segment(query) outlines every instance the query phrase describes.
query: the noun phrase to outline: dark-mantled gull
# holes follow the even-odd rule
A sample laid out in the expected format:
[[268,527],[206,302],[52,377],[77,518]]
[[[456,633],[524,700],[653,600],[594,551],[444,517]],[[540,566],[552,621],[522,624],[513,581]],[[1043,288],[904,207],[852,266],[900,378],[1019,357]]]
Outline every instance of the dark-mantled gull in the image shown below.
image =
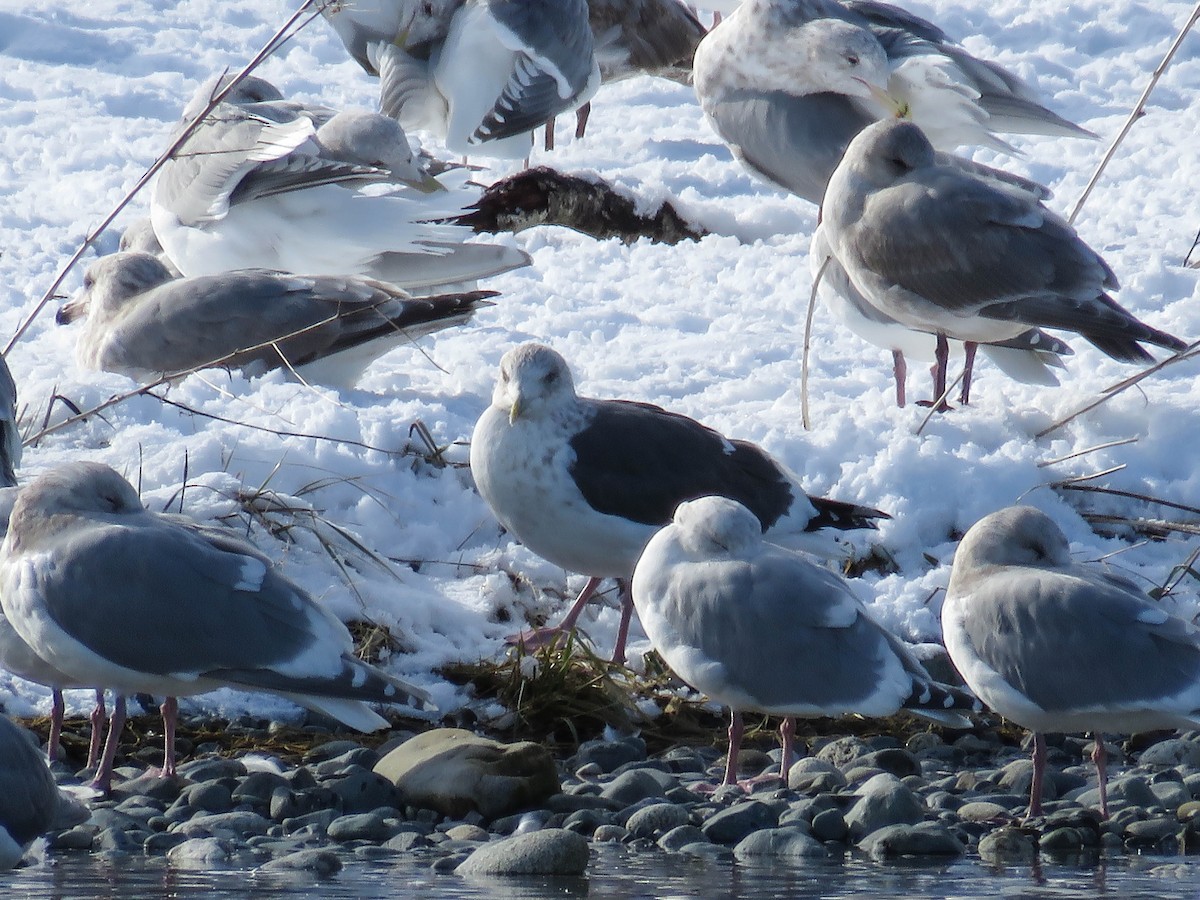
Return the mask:
[[529,155],[532,131],[555,116],[585,102],[597,88],[600,78],[586,0],[381,0],[373,3],[323,4],[322,11],[351,54],[369,74],[380,75],[380,109],[409,128],[429,130],[442,138],[447,148],[459,154],[475,153],[520,159]]
[[1013,506],[985,516],[969,529],[957,549],[942,611],[943,636],[949,655],[971,689],[994,711],[1034,732],[1030,815],[1039,815],[1046,750],[1043,732],[1095,732],[1093,759],[1097,768],[1102,814],[1108,815],[1102,732],[1129,732],[1168,728],[1200,728],[1200,633],[1193,624],[1170,614],[1126,579],[1072,562],[1066,537],[1050,517],[1033,507]]
[[784,716],[782,774],[785,778],[792,758],[792,736],[796,717],[889,716],[902,709],[952,727],[970,727],[962,712],[979,710],[977,700],[963,692],[936,682],[901,641],[876,622],[843,579],[794,552],[766,541],[759,519],[743,505],[726,497],[708,496],[679,504],[670,523],[652,536],[633,571],[632,597],[644,630],[666,663],[684,682],[732,710],[724,784],[735,783],[744,711]]
[[1187,345],[1176,337],[1138,321],[1106,292],[1119,286],[1115,275],[1101,257],[1082,241],[1070,225],[1029,192],[1007,189],[940,158],[920,128],[911,122],[892,120],[869,125],[853,140],[832,177],[821,208],[821,228],[826,246],[860,294],[874,307],[906,327],[936,335],[938,344],[935,398],[944,394],[948,338],[975,343],[1006,342],[1038,327],[1076,332],[1109,356],[1127,362],[1153,361],[1140,342],[1178,351]]
[[623,607],[614,659],[622,661],[629,616],[628,580],[646,543],[657,529],[669,522],[679,502],[708,494],[726,494],[748,505],[770,537],[827,555],[833,547],[827,530],[870,528],[887,514],[868,507],[807,495],[796,476],[755,444],[730,439],[688,417],[645,403],[587,398],[576,395],[571,372],[562,356],[544,345],[529,342],[505,353],[490,406],[479,419],[472,435],[470,461],[477,487],[499,521],[532,551],[566,570],[588,575],[590,579],[560,626],[519,636],[531,644],[573,627],[578,616],[603,577],[617,578]]
[[106,791],[125,713],[124,695],[141,692],[168,696],[164,709],[168,742],[167,775],[173,767],[174,699],[225,686],[277,694],[330,716],[357,730],[373,731],[388,724],[368,703],[428,703],[425,692],[357,659],[347,626],[277,570],[263,554],[235,536],[183,524],[174,518],[145,510],[131,485],[107,465],[77,461],[48,472],[21,488],[0,554],[0,604],[16,632],[47,662],[81,682],[110,687],[118,696],[94,786]]
[[59,793],[54,777],[40,753],[33,735],[0,714],[0,872],[15,867],[31,843],[51,828],[59,805]]
[[493,292],[480,291],[414,298],[389,284],[368,279],[328,276],[302,276],[264,270],[237,270],[214,275],[175,279],[158,258],[145,253],[118,253],[101,258],[88,269],[81,292],[57,312],[60,325],[87,316],[77,342],[77,359],[85,368],[122,373],[142,381],[215,363],[256,373],[284,366],[307,381],[343,387],[354,385],[372,361],[400,345],[410,344],[425,335],[467,322]]
[[[977,59],[949,41],[939,28],[894,6],[872,2],[839,3],[834,0],[748,0],[703,39],[694,58],[694,83],[701,105],[714,129],[746,166],[768,180],[814,203],[820,202],[824,188],[850,140],[867,125],[900,109],[930,132],[934,143],[945,150],[967,143],[1007,148],[995,132],[1093,136],[1037,103],[1034,92],[1015,75],[992,63]],[[879,93],[865,90],[865,83],[886,91],[893,102],[883,102]]]
[[[266,268],[305,274],[378,277],[408,289],[479,279],[529,264],[528,255],[504,245],[462,243],[473,234],[468,227],[446,223],[478,198],[478,189],[467,185],[464,172],[435,179],[418,165],[402,128],[379,114],[346,112],[327,116],[280,112],[275,101],[218,104],[160,171],[152,189],[151,216],[156,235],[173,264],[186,275],[203,275],[244,268]],[[200,87],[198,96],[212,96],[210,83]]]

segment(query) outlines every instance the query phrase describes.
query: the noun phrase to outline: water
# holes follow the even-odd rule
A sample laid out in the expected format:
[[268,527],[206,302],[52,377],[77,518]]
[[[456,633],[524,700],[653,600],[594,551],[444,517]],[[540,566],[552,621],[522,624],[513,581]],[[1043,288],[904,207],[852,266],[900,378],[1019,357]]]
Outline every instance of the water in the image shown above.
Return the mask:
[[686,898],[729,898],[747,900],[774,898],[820,898],[879,897],[930,900],[1049,898],[1200,898],[1200,859],[1183,857],[1106,857],[1042,862],[1038,865],[991,868],[972,858],[941,865],[906,863],[878,864],[855,858],[816,864],[792,865],[778,861],[751,864],[654,852],[631,852],[615,845],[595,846],[587,878],[522,878],[471,880],[430,871],[427,859],[407,855],[370,863],[352,859],[338,875],[322,881],[307,873],[254,873],[252,866],[217,869],[188,869],[168,865],[164,858],[104,857],[82,854],[58,854],[37,865],[0,875],[0,893],[6,897],[39,900],[145,900],[195,898],[221,900],[261,893],[327,900],[418,897],[427,900],[545,900],[549,898],[593,897],[614,900],[682,900]]

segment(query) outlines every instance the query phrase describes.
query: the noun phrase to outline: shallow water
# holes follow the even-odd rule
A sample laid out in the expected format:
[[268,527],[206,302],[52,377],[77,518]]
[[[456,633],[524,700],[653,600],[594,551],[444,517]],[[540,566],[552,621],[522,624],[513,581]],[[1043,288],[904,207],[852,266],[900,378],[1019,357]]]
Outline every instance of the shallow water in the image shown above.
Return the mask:
[[1200,898],[1200,859],[1183,857],[1118,857],[1044,861],[1036,866],[989,867],[972,858],[941,865],[905,863],[879,864],[857,859],[799,866],[780,862],[753,864],[651,852],[631,852],[615,846],[595,847],[587,878],[519,878],[472,880],[430,871],[427,860],[409,856],[370,862],[351,860],[337,876],[321,880],[308,873],[254,873],[253,868],[191,869],[168,865],[164,858],[108,857],[60,853],[32,866],[0,876],[0,892],[12,897],[63,900],[74,898],[206,898],[218,900],[269,891],[274,895],[319,898],[462,898],[466,900],[540,900],[544,898],[591,897],[619,900],[670,900],[677,898],[795,898],[902,897],[906,900],[941,900],[945,898]]

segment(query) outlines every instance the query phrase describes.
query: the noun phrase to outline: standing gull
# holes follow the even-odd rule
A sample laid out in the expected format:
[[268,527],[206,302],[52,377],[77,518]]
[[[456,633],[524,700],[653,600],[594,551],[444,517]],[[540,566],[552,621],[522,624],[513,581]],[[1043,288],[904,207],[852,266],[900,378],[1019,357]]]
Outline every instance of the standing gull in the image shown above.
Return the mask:
[[765,541],[760,521],[748,508],[729,498],[709,496],[679,504],[671,522],[651,538],[636,565],[632,581],[633,601],[648,638],[667,664],[684,682],[732,710],[724,784],[735,783],[745,711],[784,716],[781,776],[790,768],[795,717],[849,716],[885,717],[903,709],[952,727],[969,727],[969,721],[958,710],[978,710],[977,701],[965,693],[935,682],[905,645],[875,621],[842,578],[795,553]]
[[891,120],[870,125],[853,140],[832,178],[821,207],[823,238],[831,255],[869,304],[905,327],[937,335],[935,398],[944,395],[949,338],[972,344],[1005,342],[1038,327],[1076,332],[1112,358],[1128,362],[1145,362],[1153,359],[1139,344],[1145,342],[1175,351],[1185,349],[1184,341],[1139,322],[1105,292],[1119,286],[1115,275],[1101,257],[1078,237],[1073,228],[1030,193],[1006,189],[961,167],[941,161],[920,128],[910,122]]
[[202,693],[223,686],[276,693],[365,732],[387,726],[387,721],[369,707],[368,702],[422,704],[427,694],[355,658],[348,628],[272,566],[267,558],[243,541],[211,529],[195,528],[143,508],[132,486],[109,466],[79,461],[53,470],[22,488],[15,505],[0,559],[0,601],[6,616],[21,637],[47,662],[79,681],[111,688],[118,694],[107,743],[93,784],[107,791],[125,711],[124,695],[141,692],[168,696],[164,711],[168,753],[164,774],[173,772],[174,697]]
[[613,659],[622,662],[631,608],[627,585],[638,557],[654,532],[668,522],[679,502],[710,494],[730,496],[749,506],[771,538],[828,554],[832,543],[825,529],[875,528],[875,519],[888,517],[877,509],[806,495],[796,476],[754,444],[730,439],[692,419],[649,404],[578,397],[566,361],[550,347],[528,342],[504,354],[491,404],[476,423],[469,456],[477,487],[499,521],[532,551],[567,570],[588,575],[590,579],[560,626],[519,636],[529,644],[570,629],[603,577],[616,577],[622,597],[622,617]]
[[[479,193],[460,179],[441,182],[420,169],[402,129],[395,123],[382,124],[376,113],[348,113],[326,117],[299,113],[288,119],[273,100],[256,103],[219,103],[158,173],[151,196],[151,217],[157,237],[174,265],[185,275],[215,274],[240,268],[266,268],[304,274],[365,276],[382,279],[406,288],[452,283],[495,275],[530,263],[528,256],[512,247],[463,243],[473,232],[444,221],[462,214]],[[211,83],[200,86],[196,97],[211,97]]]
[[998,65],[977,59],[950,42],[939,28],[894,6],[871,2],[839,3],[834,0],[748,0],[703,39],[694,58],[694,83],[701,105],[714,129],[748,169],[816,204],[850,140],[867,125],[900,109],[930,132],[935,143],[946,150],[965,143],[1012,150],[995,136],[995,131],[1089,137],[1093,135],[1037,104],[1032,89]]
[[327,276],[302,276],[264,270],[238,270],[215,275],[175,279],[158,258],[144,253],[124,252],[103,257],[88,269],[81,293],[60,308],[57,319],[61,325],[86,315],[75,355],[83,367],[126,374],[141,380],[187,371],[219,361],[225,366],[256,371],[284,367],[308,381],[339,386],[353,386],[372,362],[398,345],[414,343],[417,338],[468,321],[481,303],[495,292],[474,292],[415,298],[385,283],[367,279]]
[[1104,746],[1100,732],[1128,732],[1167,728],[1200,728],[1200,634],[1192,624],[1169,614],[1128,581],[1072,562],[1066,537],[1048,516],[1032,507],[1014,506],[992,513],[972,525],[958,546],[942,612],[943,635],[950,657],[972,690],[992,709],[1033,732],[1033,776],[1029,815],[1040,815],[1046,752],[1043,732],[1092,731],[1102,814],[1108,816]]
[[380,109],[411,129],[427,129],[441,138],[450,151],[519,159],[529,155],[533,130],[557,115],[583,104],[595,91],[600,79],[586,0],[381,0],[370,3],[328,3],[321,10],[354,58],[368,73],[380,76]]

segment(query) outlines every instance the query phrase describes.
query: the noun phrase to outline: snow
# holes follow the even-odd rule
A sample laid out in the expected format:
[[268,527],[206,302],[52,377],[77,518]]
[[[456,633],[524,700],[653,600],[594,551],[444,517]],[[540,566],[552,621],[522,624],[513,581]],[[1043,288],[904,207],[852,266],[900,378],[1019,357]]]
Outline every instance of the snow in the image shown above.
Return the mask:
[[[810,491],[881,507],[894,515],[876,537],[897,560],[898,574],[869,573],[853,584],[883,622],[909,640],[937,640],[940,603],[956,539],[976,518],[1018,500],[1044,508],[1066,530],[1078,559],[1106,561],[1148,587],[1163,583],[1196,543],[1177,534],[1158,542],[1098,536],[1076,512],[1083,505],[1114,515],[1187,516],[1121,498],[1054,492],[1048,482],[1123,467],[1089,483],[1200,506],[1200,387],[1194,362],[1172,366],[1043,439],[1034,435],[1137,369],[1110,360],[1078,339],[1059,388],[1022,387],[981,361],[971,406],[933,419],[918,436],[924,409],[894,409],[889,355],[859,341],[818,308],[813,339],[812,431],[800,424],[800,350],[810,283],[807,249],[817,210],[764,185],[740,168],[706,125],[689,87],[640,78],[600,89],[586,139],[574,142],[564,118],[555,152],[535,151],[534,162],[603,177],[649,202],[665,198],[714,234],[697,243],[624,245],[547,227],[499,237],[533,254],[534,266],[487,282],[503,296],[472,323],[393,352],[376,363],[358,389],[341,393],[297,384],[276,373],[253,379],[208,370],[171,387],[165,398],[135,396],[26,448],[23,479],[78,457],[108,462],[140,486],[147,504],[234,524],[341,618],[367,618],[390,630],[399,649],[384,665],[429,690],[443,710],[470,699],[434,672],[444,662],[495,657],[528,612],[557,616],[584,581],[540,560],[502,533],[470,482],[465,441],[488,401],[499,356],[517,342],[537,338],[564,353],[584,394],[656,402],[766,447],[803,478]],[[154,160],[195,84],[221,68],[240,69],[295,8],[287,2],[97,0],[72,6],[0,0],[0,196],[0,337],[10,337],[72,253]],[[922,0],[907,7],[937,22],[973,52],[1005,64],[1038,84],[1052,108],[1102,135],[1101,142],[1013,138],[1025,155],[974,154],[1052,186],[1054,208],[1068,213],[1191,8],[1182,1]],[[1165,76],[1076,222],[1082,236],[1103,254],[1124,283],[1118,301],[1149,323],[1189,340],[1200,336],[1196,271],[1179,267],[1197,227],[1200,37],[1192,35]],[[137,386],[126,377],[81,371],[72,354],[78,327],[55,327],[51,303],[9,355],[28,434],[71,413],[56,395],[85,410]],[[349,59],[330,28],[318,19],[258,70],[291,97],[338,106],[372,107],[377,86]],[[191,702],[223,714],[289,715],[285,702],[225,691]],[[0,674],[0,703],[18,715],[46,708],[48,690]],[[602,654],[610,650],[618,618],[611,593],[582,618]],[[417,420],[447,449],[444,469],[404,450]],[[99,241],[99,253],[114,252],[121,227],[148,210],[144,192]],[[250,517],[238,495],[301,510]],[[1182,580],[1172,608],[1195,612],[1196,580]],[[1127,437],[1137,440],[1043,467],[1039,463]],[[68,275],[61,292],[77,291],[94,250]],[[913,365],[909,396],[927,396],[929,379]],[[70,698],[75,712],[89,705],[81,692]],[[635,628],[634,655],[647,646]],[[488,177],[514,171],[503,162]]]

